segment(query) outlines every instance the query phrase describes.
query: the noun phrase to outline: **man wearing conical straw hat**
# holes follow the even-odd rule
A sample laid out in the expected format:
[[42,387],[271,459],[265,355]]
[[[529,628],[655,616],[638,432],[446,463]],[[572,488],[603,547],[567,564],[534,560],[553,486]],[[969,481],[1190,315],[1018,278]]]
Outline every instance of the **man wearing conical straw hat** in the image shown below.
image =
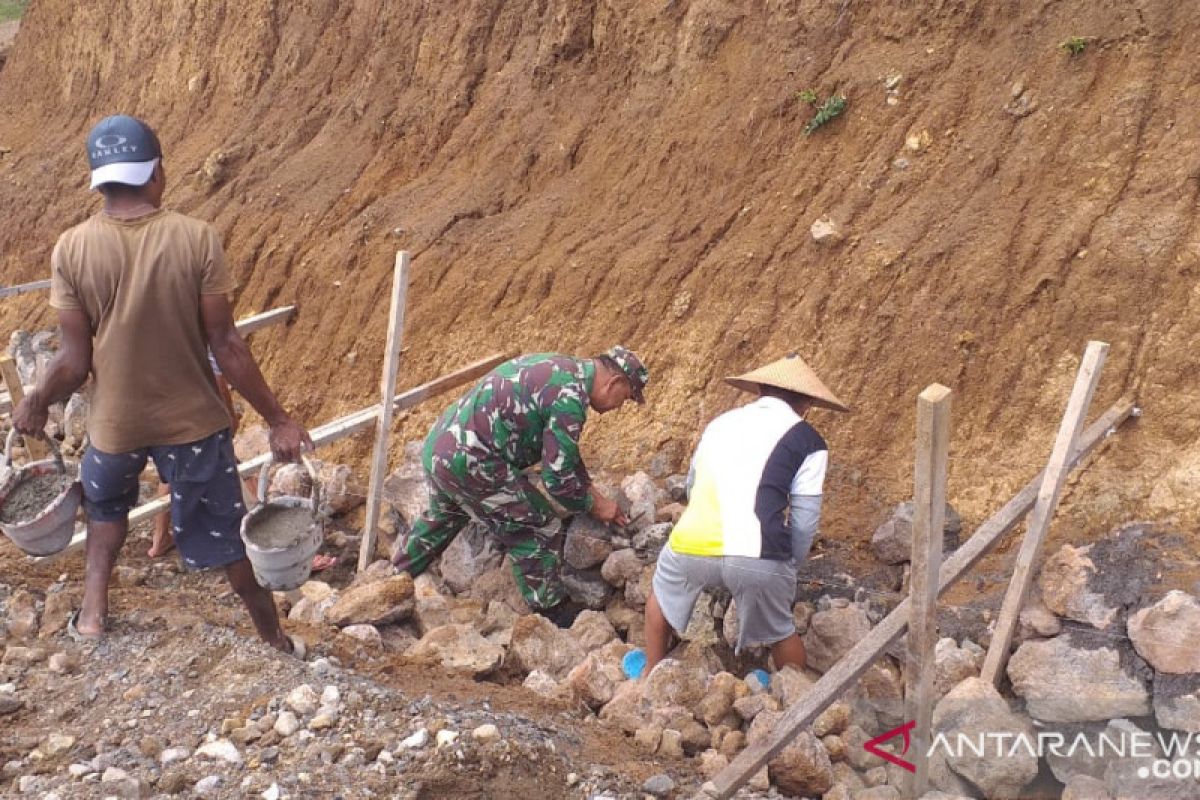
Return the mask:
[[797,567],[806,557],[817,529],[828,454],[826,443],[805,418],[813,408],[849,411],[798,355],[793,354],[743,375],[726,379],[733,387],[759,395],[757,400],[716,417],[706,428],[694,454],[688,478],[689,504],[660,554],[646,611],[646,675],[665,656],[674,631],[685,631],[698,596],[706,587],[726,587],[735,598],[739,627],[737,650],[753,645],[770,645],[776,670],[788,665],[805,666],[806,653],[796,632],[793,614]]

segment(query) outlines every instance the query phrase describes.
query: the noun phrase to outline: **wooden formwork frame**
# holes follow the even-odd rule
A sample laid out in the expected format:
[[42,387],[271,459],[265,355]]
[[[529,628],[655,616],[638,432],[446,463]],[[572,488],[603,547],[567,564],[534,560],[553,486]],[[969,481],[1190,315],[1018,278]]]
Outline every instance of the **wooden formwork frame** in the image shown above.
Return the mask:
[[[815,683],[801,699],[787,710],[767,739],[745,749],[724,769],[702,787],[699,798],[729,798],[781,751],[864,673],[876,659],[905,633],[913,613],[913,600],[906,598]],[[1033,509],[1038,502],[1043,485],[1056,465],[1052,462],[992,517],[983,523],[965,543],[941,564],[936,589],[938,596],[960,579]],[[1074,468],[1124,422],[1140,413],[1132,397],[1126,395],[1106,411],[1075,440],[1062,463],[1067,472]],[[1091,358],[1085,358],[1084,367],[1091,363]],[[1086,379],[1082,368],[1079,380]]]

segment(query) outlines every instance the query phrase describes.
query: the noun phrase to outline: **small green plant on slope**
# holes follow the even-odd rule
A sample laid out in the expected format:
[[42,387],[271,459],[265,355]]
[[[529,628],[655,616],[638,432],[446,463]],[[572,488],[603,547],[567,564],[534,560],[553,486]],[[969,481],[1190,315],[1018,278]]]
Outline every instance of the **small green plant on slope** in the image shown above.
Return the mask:
[[817,112],[811,120],[806,124],[804,129],[805,135],[810,135],[819,128],[837,117],[846,109],[847,99],[841,95],[833,95],[828,98],[817,108]]
[[801,102],[806,104],[815,106],[818,100],[818,96],[815,90],[810,88],[796,92],[796,98]]
[[1088,44],[1087,37],[1073,36],[1060,43],[1059,48],[1073,56],[1079,55],[1084,52]]

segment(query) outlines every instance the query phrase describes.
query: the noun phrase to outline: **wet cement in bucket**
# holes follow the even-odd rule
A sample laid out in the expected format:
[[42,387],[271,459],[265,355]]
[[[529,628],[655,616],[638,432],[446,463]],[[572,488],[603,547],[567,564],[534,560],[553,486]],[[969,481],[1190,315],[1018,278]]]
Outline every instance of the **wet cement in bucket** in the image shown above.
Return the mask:
[[313,523],[312,512],[306,508],[274,508],[268,508],[256,515],[247,528],[246,535],[248,540],[258,547],[265,549],[284,548],[294,543]]
[[38,516],[62,492],[74,481],[73,477],[63,474],[48,474],[28,477],[21,480],[7,497],[0,509],[0,522],[7,524],[16,524],[29,521]]

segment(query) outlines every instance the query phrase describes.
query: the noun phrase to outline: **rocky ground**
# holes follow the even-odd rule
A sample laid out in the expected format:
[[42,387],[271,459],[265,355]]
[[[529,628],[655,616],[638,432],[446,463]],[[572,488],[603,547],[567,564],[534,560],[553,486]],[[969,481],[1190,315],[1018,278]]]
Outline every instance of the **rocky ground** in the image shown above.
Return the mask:
[[[620,662],[643,641],[643,616],[656,558],[687,501],[683,475],[654,479],[643,472],[603,482],[633,522],[617,531],[584,517],[562,516],[563,573],[573,599],[588,607],[570,630],[561,630],[525,606],[502,554],[478,523],[469,524],[430,572],[413,579],[382,558],[356,575],[362,489],[349,466],[326,462],[318,466],[328,523],[323,549],[339,557],[338,565],[275,599],[289,626],[311,645],[309,661],[282,656],[254,641],[237,600],[216,575],[184,573],[171,558],[148,562],[143,527],[115,573],[113,631],[100,643],[72,643],[64,632],[66,616],[79,600],[79,554],[31,565],[6,542],[1,546],[0,773],[7,787],[23,796],[400,797],[509,797],[535,787],[550,797],[690,796],[748,745],[765,738],[785,711],[868,632],[907,592],[912,510],[907,502],[894,508],[869,540],[873,563],[863,564],[837,539],[820,539],[799,577],[795,618],[809,655],[808,669],[776,672],[764,683],[752,671],[770,665],[762,647],[735,653],[737,613],[727,592],[705,592],[679,645],[648,677],[629,681]],[[972,602],[951,593],[939,609],[934,733],[1029,735],[1048,728],[1080,736],[1200,731],[1200,664],[1191,645],[1200,633],[1200,601],[1178,589],[1193,567],[1187,559],[1154,557],[1183,549],[1178,533],[1137,522],[1083,547],[1064,546],[1048,555],[1026,607],[1001,691],[977,679],[999,597],[978,590]],[[893,647],[743,790],[741,797],[783,796],[837,800],[893,800],[906,774],[864,749],[868,740],[905,722],[903,642]],[[1144,782],[1136,771],[1147,759],[1101,760],[1026,754],[996,759],[961,752],[932,759],[930,800],[961,797],[1186,798],[1200,788],[1190,781]],[[386,555],[426,504],[418,444],[408,444],[402,464],[387,478],[379,555]],[[68,455],[79,451],[87,399],[77,395],[48,424]],[[34,374],[53,345],[53,336],[14,337],[19,368]],[[274,469],[272,494],[307,495],[309,476],[296,464]],[[236,438],[242,458],[266,449],[265,432],[251,427]],[[947,508],[943,548],[954,550],[966,535],[956,510]],[[979,575],[964,586],[981,590],[996,576]],[[142,494],[156,489],[148,471]]]

